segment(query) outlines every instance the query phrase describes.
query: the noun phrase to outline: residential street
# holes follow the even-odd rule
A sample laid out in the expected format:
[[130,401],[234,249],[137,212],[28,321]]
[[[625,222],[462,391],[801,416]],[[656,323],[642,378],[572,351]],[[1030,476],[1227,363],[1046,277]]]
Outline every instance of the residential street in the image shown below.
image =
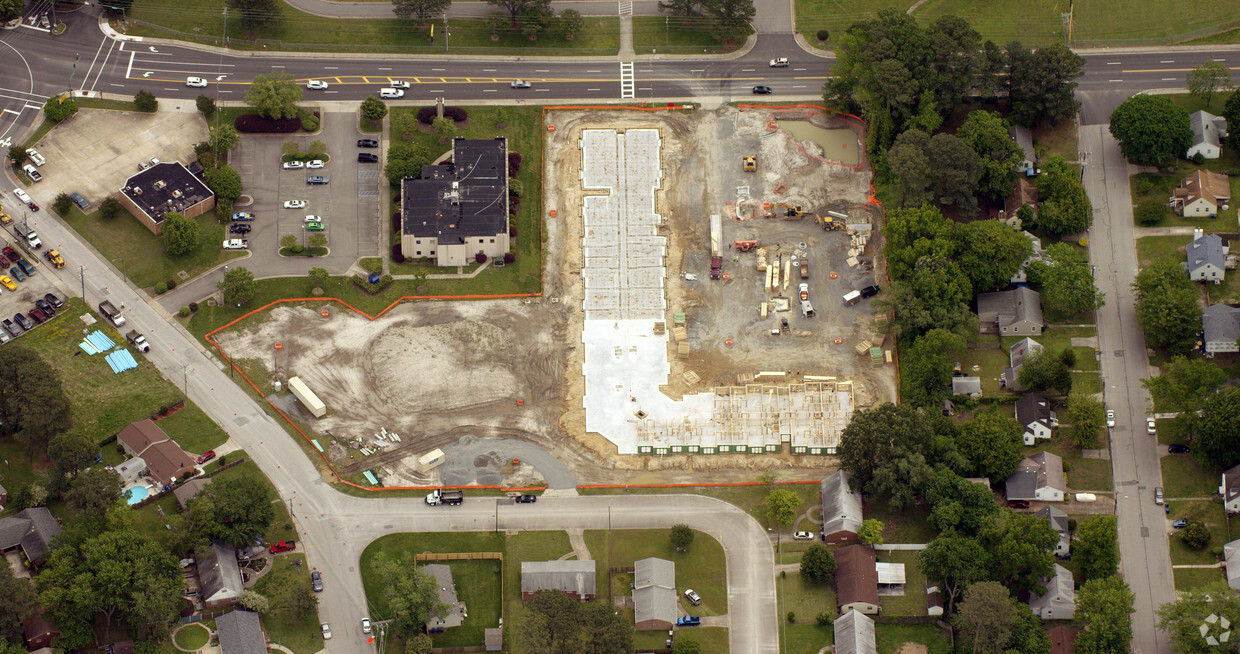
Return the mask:
[[1105,304],[1097,313],[1097,328],[1106,406],[1116,412],[1116,426],[1111,431],[1111,461],[1116,497],[1122,572],[1135,597],[1132,653],[1171,652],[1168,635],[1156,629],[1155,608],[1174,599],[1174,583],[1169,556],[1168,523],[1163,508],[1154,504],[1153,488],[1162,485],[1157,440],[1145,432],[1145,418],[1151,400],[1139,381],[1150,375],[1144,339],[1137,323],[1131,284],[1137,272],[1137,265],[1127,163],[1105,125],[1085,125],[1079,135],[1080,149],[1088,153],[1083,183],[1093,205],[1094,222],[1089,234],[1090,257],[1096,268],[1096,285],[1105,295]]

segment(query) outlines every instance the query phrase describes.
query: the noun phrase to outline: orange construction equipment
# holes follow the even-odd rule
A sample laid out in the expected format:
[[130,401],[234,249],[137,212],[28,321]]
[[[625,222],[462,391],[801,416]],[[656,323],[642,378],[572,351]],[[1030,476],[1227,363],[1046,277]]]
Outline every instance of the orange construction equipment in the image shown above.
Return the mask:
[[730,247],[734,248],[741,252],[748,252],[759,246],[759,241],[755,240],[751,240],[741,241],[740,240],[731,242]]

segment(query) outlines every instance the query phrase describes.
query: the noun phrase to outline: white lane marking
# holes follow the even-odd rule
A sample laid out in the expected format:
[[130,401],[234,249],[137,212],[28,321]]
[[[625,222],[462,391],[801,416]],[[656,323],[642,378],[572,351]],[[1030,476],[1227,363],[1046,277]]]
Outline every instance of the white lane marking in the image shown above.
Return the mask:
[[325,66],[324,68],[327,70],[335,70],[339,68],[336,66]]
[[638,90],[652,91],[653,89],[650,87],[639,87]]
[[1119,65],[1123,62],[1107,62],[1107,65]]
[[1119,83],[1123,81],[1124,80],[1118,79],[1112,79],[1108,81],[1114,83]]
[[433,89],[429,91],[432,93],[442,93],[445,91],[443,90],[437,90]]
[[741,69],[743,73],[744,72],[755,72],[755,69]]
[[1159,62],[1165,64],[1170,63],[1175,63],[1174,60],[1162,60]]
[[442,68],[432,68],[431,71],[438,72],[443,72],[446,70]]
[[1173,77],[1171,78],[1162,78],[1161,82],[1162,81],[1175,81],[1179,78],[1175,78]]
[[803,68],[794,68],[791,70],[796,71],[806,71],[809,69]]
[[498,92],[498,90],[494,89],[484,89],[483,92]]
[[130,52],[131,56],[126,73],[125,78],[129,78],[132,71],[134,60],[136,53]]
[[806,86],[804,85],[795,85],[791,88],[806,88]]
[[690,72],[698,73],[703,72],[704,72],[704,69],[691,69]]
[[543,73],[547,73],[551,72],[550,70],[546,69],[536,69],[535,72]]
[[483,69],[483,72],[496,72],[496,69]]
[[549,89],[535,89],[535,92],[548,92],[551,90]]
[[17,111],[12,109],[6,108],[1,112],[6,113],[11,113],[15,115],[20,115],[20,112]]
[[121,84],[111,83],[108,85],[115,87],[123,87],[126,85]]
[[324,92],[327,94],[334,94],[338,93],[338,91],[332,90],[328,90]]
[[603,71],[599,70],[588,70],[585,72],[590,73],[600,73]]
[[394,70],[390,67],[379,67],[378,70]]
[[587,91],[601,91],[601,89],[593,88],[588,88]]
[[273,65],[270,67],[275,68],[285,68],[285,66],[283,65]]

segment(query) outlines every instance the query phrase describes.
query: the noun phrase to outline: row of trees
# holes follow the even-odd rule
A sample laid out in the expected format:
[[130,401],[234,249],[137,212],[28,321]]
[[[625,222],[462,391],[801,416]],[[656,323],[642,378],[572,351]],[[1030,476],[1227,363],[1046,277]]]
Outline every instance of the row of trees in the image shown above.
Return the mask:
[[1223,369],[1208,361],[1177,356],[1166,366],[1163,375],[1142,380],[1158,409],[1178,414],[1173,420],[1192,445],[1191,454],[1202,466],[1219,469],[1227,469],[1240,463],[1240,388],[1232,386],[1222,388],[1229,376]]

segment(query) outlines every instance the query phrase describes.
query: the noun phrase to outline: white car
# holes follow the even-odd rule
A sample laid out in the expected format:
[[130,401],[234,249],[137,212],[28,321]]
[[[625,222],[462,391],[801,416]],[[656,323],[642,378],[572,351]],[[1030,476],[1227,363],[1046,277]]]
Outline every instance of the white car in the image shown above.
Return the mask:
[[316,222],[321,223],[325,222],[321,216],[313,215],[306,215],[304,221],[305,223],[309,223]]
[[287,161],[289,162],[284,162],[282,167],[286,170],[301,169],[305,167],[305,163],[301,161]]
[[785,57],[781,57],[779,58],[771,59],[769,62],[769,67],[789,67],[789,59]]
[[1147,418],[1147,433],[1151,435],[1156,435],[1156,422],[1154,418]]
[[321,629],[324,640],[331,639],[331,633],[329,623],[325,622],[321,624]]
[[363,618],[361,623],[362,627],[363,633],[368,634],[372,632],[371,621],[367,618]]
[[320,160],[313,160],[308,162],[306,167],[310,169],[320,169],[324,167],[324,161]]
[[248,241],[243,239],[231,239],[223,241],[222,248],[228,250],[241,250],[248,249]]
[[531,88],[531,83],[527,81],[523,80],[515,80],[510,83],[510,87],[516,89],[520,88],[521,89],[527,88]]
[[387,99],[394,99],[403,98],[404,94],[404,90],[389,88],[384,88],[379,90],[379,97]]
[[808,531],[798,531],[793,536],[794,540],[813,540],[813,534]]
[[14,196],[18,198],[23,204],[28,204],[32,201],[30,196],[22,189],[18,188],[13,190]]
[[394,89],[409,89],[410,87],[409,82],[400,80],[392,80],[389,86]]
[[188,77],[186,80],[186,84],[188,87],[199,88],[203,88],[207,86],[207,82],[205,79],[197,77]]
[[284,208],[289,209],[298,209],[305,208],[307,205],[306,201],[302,200],[288,200],[283,203]]
[[327,89],[330,85],[326,82],[318,80],[310,80],[307,84],[308,89],[316,90],[320,90]]
[[27,155],[33,163],[38,166],[43,166],[46,162],[45,158],[36,150],[32,148],[26,150]]
[[1106,425],[1110,428],[1115,426],[1115,419],[1113,410],[1106,410]]

